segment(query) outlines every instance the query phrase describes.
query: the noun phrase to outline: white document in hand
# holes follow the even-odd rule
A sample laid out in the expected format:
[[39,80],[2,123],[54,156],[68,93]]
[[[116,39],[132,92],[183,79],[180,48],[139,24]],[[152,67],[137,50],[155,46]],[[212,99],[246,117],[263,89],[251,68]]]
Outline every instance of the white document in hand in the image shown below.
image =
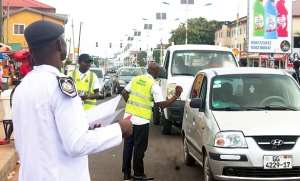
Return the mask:
[[91,127],[96,124],[100,124],[99,123],[103,126],[106,126],[116,122],[120,119],[123,118],[124,112],[124,101],[121,95],[118,95],[118,96],[110,100],[100,104],[93,108],[89,110],[85,111],[88,122]]

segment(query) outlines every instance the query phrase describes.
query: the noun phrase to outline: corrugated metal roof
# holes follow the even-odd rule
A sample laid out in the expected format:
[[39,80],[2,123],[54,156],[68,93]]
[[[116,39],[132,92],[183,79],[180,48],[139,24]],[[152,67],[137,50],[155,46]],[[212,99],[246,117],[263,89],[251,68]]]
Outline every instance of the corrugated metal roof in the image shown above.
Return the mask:
[[55,8],[46,4],[39,2],[35,0],[4,0],[3,3],[3,7],[9,7],[7,6],[11,7],[30,8],[35,8],[50,9],[54,9],[55,11]]

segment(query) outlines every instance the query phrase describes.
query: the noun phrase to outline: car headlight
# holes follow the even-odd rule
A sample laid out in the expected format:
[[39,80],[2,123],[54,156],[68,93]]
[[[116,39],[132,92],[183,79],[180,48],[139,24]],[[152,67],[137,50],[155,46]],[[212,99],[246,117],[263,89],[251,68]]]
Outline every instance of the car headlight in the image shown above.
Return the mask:
[[176,84],[174,83],[170,83],[169,85],[168,83],[167,90],[167,97],[168,99],[172,98],[175,94],[175,92]]
[[231,131],[229,132],[221,132],[217,133],[215,138],[215,142],[214,146],[216,147],[229,148],[246,148],[248,147],[244,136],[242,132],[238,131]]

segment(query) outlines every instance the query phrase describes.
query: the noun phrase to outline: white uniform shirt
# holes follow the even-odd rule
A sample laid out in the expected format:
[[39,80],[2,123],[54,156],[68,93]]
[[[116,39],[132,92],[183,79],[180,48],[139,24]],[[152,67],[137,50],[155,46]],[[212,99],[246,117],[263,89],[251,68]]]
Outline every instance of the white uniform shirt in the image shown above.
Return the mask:
[[[159,83],[155,82],[152,87],[151,90],[151,92],[153,96],[154,102],[156,103],[164,101],[162,93],[162,89],[161,88],[158,84]],[[131,121],[133,125],[141,125],[148,124],[149,122],[149,120],[139,117],[132,115]],[[126,91],[130,93],[131,89],[131,86],[132,82],[129,82],[125,88]],[[125,113],[124,117],[126,118],[130,114]],[[148,76],[152,78],[154,78],[149,74],[145,74]]]
[[13,96],[13,119],[15,135],[15,145],[20,158],[20,166],[19,181],[89,181],[90,179],[87,154],[99,152],[120,144],[122,140],[122,134],[119,124],[113,124],[113,125],[93,130],[88,130],[89,125],[85,117],[84,111],[79,97],[72,98],[65,95],[61,92],[58,83],[57,76],[64,76],[55,68],[48,65],[41,65],[34,68],[23,80],[16,90]]

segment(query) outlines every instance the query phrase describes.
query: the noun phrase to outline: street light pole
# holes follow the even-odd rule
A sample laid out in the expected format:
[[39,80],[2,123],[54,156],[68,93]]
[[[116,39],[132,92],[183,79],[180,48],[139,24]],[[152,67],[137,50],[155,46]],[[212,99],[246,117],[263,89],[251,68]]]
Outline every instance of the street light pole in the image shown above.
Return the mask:
[[2,0],[0,0],[0,42],[3,42],[3,4]]
[[[188,9],[189,5],[194,5],[194,0],[181,0],[181,4],[185,5],[186,6],[185,9],[186,18],[185,27],[185,44],[188,44],[188,18],[189,20],[188,13]],[[211,3],[207,3],[201,6],[204,6],[202,7],[210,6],[213,4]]]
[[82,22],[80,22],[79,34],[78,47],[78,57],[80,54],[80,48],[81,38],[81,34]]

